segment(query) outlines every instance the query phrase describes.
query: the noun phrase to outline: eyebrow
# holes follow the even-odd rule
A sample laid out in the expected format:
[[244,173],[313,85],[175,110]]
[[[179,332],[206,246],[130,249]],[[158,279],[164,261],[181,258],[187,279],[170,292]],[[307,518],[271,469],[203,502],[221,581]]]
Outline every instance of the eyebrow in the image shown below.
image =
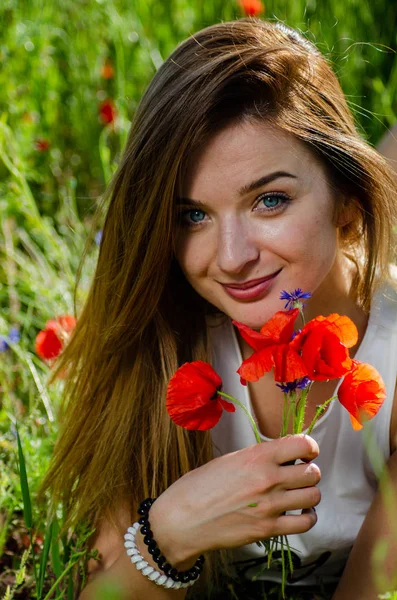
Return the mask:
[[[280,178],[288,178],[297,179],[297,176],[285,171],[276,171],[266,175],[250,183],[245,185],[239,189],[238,193],[241,197],[263,186]],[[177,204],[189,204],[195,206],[204,206],[202,202],[185,197],[177,197]]]
[[297,179],[297,177],[291,173],[283,171],[277,171],[266,175],[253,182],[242,187],[238,192],[240,196],[242,196],[251,192],[277,179],[286,177],[289,178]]

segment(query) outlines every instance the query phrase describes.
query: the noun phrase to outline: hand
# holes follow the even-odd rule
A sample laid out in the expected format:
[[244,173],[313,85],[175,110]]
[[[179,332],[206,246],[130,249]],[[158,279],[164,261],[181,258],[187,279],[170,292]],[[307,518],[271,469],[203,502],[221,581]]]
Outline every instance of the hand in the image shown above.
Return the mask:
[[[183,476],[173,484],[159,497],[150,510],[151,528],[159,547],[169,562],[178,568],[189,568],[200,553],[210,550],[237,547],[274,536],[301,533],[310,530],[317,521],[316,512],[312,508],[320,502],[320,490],[316,487],[321,477],[319,467],[309,462],[318,456],[319,450],[317,443],[309,436],[293,435],[249,447],[217,458]],[[285,515],[286,510],[302,509],[301,515]],[[301,459],[305,463],[286,466],[282,463]]]

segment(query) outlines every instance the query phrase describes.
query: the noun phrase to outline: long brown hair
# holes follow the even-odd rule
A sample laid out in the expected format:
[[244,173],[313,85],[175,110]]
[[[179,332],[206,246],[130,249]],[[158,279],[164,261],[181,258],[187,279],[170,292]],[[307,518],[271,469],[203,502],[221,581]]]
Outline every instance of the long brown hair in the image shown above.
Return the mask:
[[174,370],[185,360],[209,359],[205,318],[208,307],[187,284],[173,257],[176,215],[175,200],[192,152],[203,146],[215,132],[233,120],[244,118],[265,119],[298,137],[324,161],[337,202],[354,201],[357,218],[340,232],[347,250],[359,266],[356,285],[358,303],[367,311],[377,278],[386,278],[393,250],[391,228],[396,219],[394,205],[396,186],[385,160],[359,136],[337,80],[326,60],[311,43],[283,25],[250,18],[207,27],[181,44],[159,69],[144,95],[135,116],[122,160],[106,195],[107,212],[97,267],[89,295],[71,342],[63,354],[59,368],[67,372],[63,426],[43,489],[50,489],[54,499],[66,503],[70,525],[87,518],[94,524],[104,517],[112,519],[121,500],[127,501],[134,515],[137,503],[147,496],[157,496],[182,475],[212,458],[211,435],[201,432],[188,432],[172,424],[165,410],[165,387]]

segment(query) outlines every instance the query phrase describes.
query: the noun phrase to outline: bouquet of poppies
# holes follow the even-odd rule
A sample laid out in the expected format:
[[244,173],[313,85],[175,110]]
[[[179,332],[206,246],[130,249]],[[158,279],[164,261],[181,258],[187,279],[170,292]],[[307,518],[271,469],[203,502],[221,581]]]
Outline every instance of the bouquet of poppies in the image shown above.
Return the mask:
[[[286,301],[283,311],[276,312],[258,332],[239,322],[233,322],[242,337],[253,350],[252,355],[241,363],[238,371],[242,385],[258,381],[265,373],[273,371],[275,383],[284,394],[283,420],[280,426],[280,436],[285,436],[290,428],[294,434],[303,432],[305,420],[305,411],[308,395],[314,382],[331,380],[343,378],[336,394],[317,407],[315,415],[305,433],[310,434],[318,420],[331,402],[337,399],[349,411],[353,429],[360,429],[364,421],[375,416],[386,396],[384,384],[380,375],[372,365],[352,359],[349,355],[349,349],[356,345],[358,338],[357,328],[348,317],[332,313],[329,317],[319,316],[305,324],[303,300],[310,298],[311,294],[298,289],[290,293],[283,290],[279,298]],[[251,423],[257,442],[262,442],[255,422],[248,410],[239,400],[222,391],[222,380],[209,363],[195,361],[181,366],[170,380],[167,392],[166,406],[171,419],[178,425],[190,430],[209,430],[217,424],[224,410],[234,413],[236,404],[244,411]],[[281,548],[282,579],[285,584],[287,563],[292,572],[292,562],[287,538],[283,539],[276,538],[262,542],[268,557],[267,566],[271,565],[273,550]],[[299,315],[302,321],[302,329],[296,329],[296,321]]]

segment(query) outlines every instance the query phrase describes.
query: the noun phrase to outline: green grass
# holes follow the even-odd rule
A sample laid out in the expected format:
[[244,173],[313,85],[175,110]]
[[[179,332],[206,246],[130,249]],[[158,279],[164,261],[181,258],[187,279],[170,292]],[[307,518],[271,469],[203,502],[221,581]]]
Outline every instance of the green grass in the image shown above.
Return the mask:
[[[61,4],[42,0],[4,0],[0,7],[0,315],[0,335],[7,339],[11,327],[17,327],[21,338],[0,356],[0,598],[72,598],[77,565],[87,559],[84,543],[89,531],[76,532],[69,540],[56,535],[63,516],[60,512],[49,524],[45,508],[34,502],[57,434],[57,409],[62,391],[62,382],[47,386],[51,370],[34,353],[34,339],[47,320],[61,314],[73,313],[75,278],[85,242],[101,227],[91,222],[99,198],[116,167],[138,100],[156,69],[182,39],[206,25],[243,16],[235,0],[64,0]],[[386,0],[327,0],[268,0],[264,16],[283,21],[304,31],[331,60],[364,134],[374,145],[397,117],[397,63],[395,59],[397,4]],[[97,256],[97,247],[92,240],[76,298],[77,307],[82,306]],[[99,103],[108,98],[114,100],[118,115],[114,124],[104,125],[98,117]],[[105,60],[113,66],[114,76],[106,80],[100,73]]]

